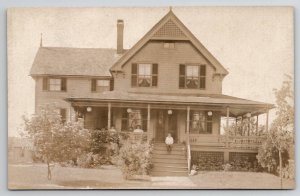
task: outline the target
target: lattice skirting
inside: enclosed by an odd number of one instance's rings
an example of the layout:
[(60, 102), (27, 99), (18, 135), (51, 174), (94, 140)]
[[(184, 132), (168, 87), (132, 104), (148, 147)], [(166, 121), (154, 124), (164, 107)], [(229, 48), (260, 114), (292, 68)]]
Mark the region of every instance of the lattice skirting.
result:
[(200, 151), (192, 151), (191, 154), (192, 161), (192, 165), (195, 165), (198, 169), (199, 170), (222, 170), (222, 166), (224, 163), (224, 152), (218, 152)]

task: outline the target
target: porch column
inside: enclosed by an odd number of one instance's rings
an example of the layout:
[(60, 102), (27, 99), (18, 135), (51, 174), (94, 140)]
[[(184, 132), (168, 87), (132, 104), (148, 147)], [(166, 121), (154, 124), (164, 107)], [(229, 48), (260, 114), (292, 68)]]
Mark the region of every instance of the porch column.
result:
[(256, 118), (256, 136), (258, 133), (258, 125), (259, 115), (257, 115)]
[(229, 127), (229, 108), (227, 105), (226, 112), (226, 127), (227, 131), (226, 136), (226, 149), (228, 146), (228, 141)]
[(147, 141), (150, 141), (151, 139), (151, 135), (152, 135), (150, 131), (150, 104), (148, 104), (147, 109)]
[(107, 126), (108, 124), (108, 129), (112, 128), (111, 127), (111, 103), (108, 103), (108, 122)]
[(268, 128), (269, 118), (269, 110), (267, 110), (266, 113), (266, 132), (268, 132)]
[(189, 146), (189, 135), (190, 129), (189, 131), (190, 125), (190, 106), (187, 106), (187, 113), (186, 117), (187, 115), (186, 124), (187, 139), (187, 143)]

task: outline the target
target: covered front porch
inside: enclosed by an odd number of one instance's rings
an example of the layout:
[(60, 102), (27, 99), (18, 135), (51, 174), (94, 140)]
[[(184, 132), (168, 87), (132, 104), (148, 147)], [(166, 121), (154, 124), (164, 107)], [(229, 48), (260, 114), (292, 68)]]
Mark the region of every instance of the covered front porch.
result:
[[(112, 92), (103, 93), (102, 97), (92, 98), (68, 98), (67, 101), (71, 102), (73, 108), (75, 113), (75, 118), (80, 117), (84, 118), (84, 124), (86, 128), (93, 129), (113, 130), (131, 133), (135, 138), (139, 138), (139, 135), (144, 135), (148, 141), (159, 143), (163, 142), (168, 133), (171, 133), (176, 143), (184, 143), (189, 147), (196, 149), (204, 149), (208, 148), (213, 149), (224, 148), (229, 149), (233, 148), (243, 150), (256, 150), (261, 143), (262, 131), (259, 127), (259, 117), (262, 113), (266, 115), (263, 128), (268, 131), (268, 114), (273, 105), (223, 95), (197, 96), (154, 95), (153, 94), (123, 93), (111, 91)], [(144, 132), (136, 132), (137, 127)], [(255, 121), (255, 127), (252, 126)], [(249, 126), (244, 122), (248, 122)]]

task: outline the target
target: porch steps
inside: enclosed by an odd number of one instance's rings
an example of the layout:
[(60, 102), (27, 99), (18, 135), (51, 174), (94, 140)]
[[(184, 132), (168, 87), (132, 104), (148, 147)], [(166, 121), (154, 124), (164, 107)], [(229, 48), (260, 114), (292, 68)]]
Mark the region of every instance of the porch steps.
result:
[(152, 177), (153, 176), (187, 176), (188, 174), (186, 150), (185, 146), (182, 144), (174, 144), (171, 152), (168, 152), (164, 143), (155, 143), (154, 146), (152, 161), (153, 163), (153, 168), (151, 172)]

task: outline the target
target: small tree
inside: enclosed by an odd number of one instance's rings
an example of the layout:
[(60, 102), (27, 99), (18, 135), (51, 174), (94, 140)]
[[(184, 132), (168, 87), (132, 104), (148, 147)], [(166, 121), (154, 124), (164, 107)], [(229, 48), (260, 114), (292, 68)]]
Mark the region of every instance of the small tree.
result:
[(277, 109), (276, 113), (276, 117), (272, 124), (270, 129), (267, 135), (267, 139), (263, 145), (266, 147), (259, 151), (258, 158), (260, 162), (264, 164), (263, 161), (264, 159), (261, 157), (269, 157), (272, 153), (274, 147), (278, 153), (279, 161), (279, 170), (281, 186), (282, 188), (282, 173), (283, 161), (282, 154), (288, 150), (293, 145), (294, 141), (293, 142), (294, 134), (294, 104), (293, 106), (294, 97), (292, 87), (292, 78), (288, 76), (288, 80), (284, 81), (280, 90), (274, 89), (276, 100)]
[(48, 176), (47, 176), (50, 181), (52, 177), (51, 170), (51, 164), (57, 162), (61, 162), (71, 160), (76, 157), (83, 153), (88, 146), (89, 145), (88, 134), (78, 123), (72, 123), (62, 124), (61, 117), (55, 104), (47, 104), (40, 107), (37, 113), (30, 118), (24, 117), (25, 125), (25, 130), (33, 140), (34, 142), (35, 153), (39, 155), (43, 161), (47, 164)]

